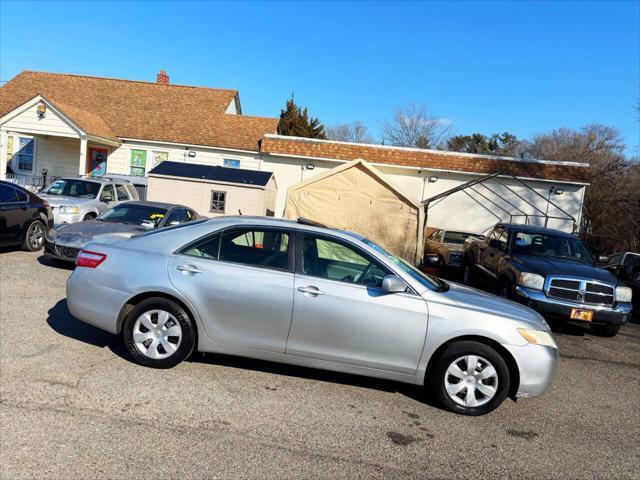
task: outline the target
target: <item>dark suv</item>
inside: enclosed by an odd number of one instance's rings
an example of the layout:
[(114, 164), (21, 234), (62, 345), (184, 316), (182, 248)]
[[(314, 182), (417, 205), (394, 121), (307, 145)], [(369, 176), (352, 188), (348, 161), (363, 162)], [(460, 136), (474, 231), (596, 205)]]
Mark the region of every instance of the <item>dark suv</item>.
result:
[[(614, 336), (625, 322), (629, 320), (632, 309), (632, 291), (612, 273), (598, 266), (596, 261), (582, 241), (570, 234), (555, 230), (537, 227), (511, 224), (497, 224), (485, 239), (470, 238), (466, 241), (463, 262), (463, 281), (470, 284), (474, 278), (483, 281), (503, 296), (527, 305), (546, 316), (589, 323), (594, 332), (606, 336)], [(606, 256), (599, 261), (606, 262)]]
[(33, 193), (15, 184), (0, 180), (0, 247), (21, 246), (28, 251), (36, 251), (43, 247), (46, 232), (53, 226), (53, 217), (51, 209), (48, 203)]

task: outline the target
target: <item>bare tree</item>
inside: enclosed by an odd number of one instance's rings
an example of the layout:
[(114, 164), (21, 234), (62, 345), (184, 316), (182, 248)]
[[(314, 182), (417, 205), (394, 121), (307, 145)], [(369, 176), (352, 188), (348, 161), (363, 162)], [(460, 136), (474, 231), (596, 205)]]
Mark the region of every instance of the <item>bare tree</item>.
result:
[(558, 129), (546, 134), (536, 135), (527, 147), (527, 156), (549, 160), (572, 161), (589, 163), (591, 171), (590, 184), (587, 188), (583, 206), (582, 231), (588, 235), (591, 245), (605, 249), (611, 248), (639, 249), (640, 243), (640, 163), (626, 158), (624, 154), (625, 145), (618, 131), (612, 127), (592, 123), (579, 130), (564, 128)]
[(383, 122), (382, 127), (382, 135), (385, 143), (396, 146), (423, 148), (439, 148), (444, 145), (451, 131), (451, 126), (448, 121), (433, 116), (423, 104), (411, 103), (403, 107), (396, 108), (391, 119)]
[(327, 138), (330, 140), (359, 143), (373, 143), (373, 139), (369, 133), (365, 125), (359, 121), (355, 121), (349, 124), (337, 124), (328, 128), (327, 129)]

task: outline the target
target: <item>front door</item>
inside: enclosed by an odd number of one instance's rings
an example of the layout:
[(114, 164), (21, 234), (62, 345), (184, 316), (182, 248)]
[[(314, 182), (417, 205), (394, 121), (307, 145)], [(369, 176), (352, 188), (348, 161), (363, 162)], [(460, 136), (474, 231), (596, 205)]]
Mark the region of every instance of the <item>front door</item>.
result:
[(216, 234), (184, 249), (178, 254), (171, 257), (168, 264), (169, 277), (175, 288), (190, 299), (202, 321), (207, 337), (219, 343), (275, 352), (284, 353), (291, 320), (294, 275), (290, 268), (289, 250), (289, 231), (247, 227), (225, 231), (222, 235)]
[(100, 148), (90, 147), (88, 150), (88, 169), (87, 173), (93, 177), (106, 175), (106, 169), (108, 153), (108, 150)]
[(293, 318), (286, 349), (287, 354), (313, 358), (350, 365), (373, 368), (412, 375), (416, 370), (422, 353), (427, 331), (428, 313), (426, 301), (418, 295), (410, 293), (386, 293), (381, 288), (382, 278), (391, 272), (367, 254), (353, 245), (327, 237), (306, 233), (301, 243), (302, 257), (295, 280)]

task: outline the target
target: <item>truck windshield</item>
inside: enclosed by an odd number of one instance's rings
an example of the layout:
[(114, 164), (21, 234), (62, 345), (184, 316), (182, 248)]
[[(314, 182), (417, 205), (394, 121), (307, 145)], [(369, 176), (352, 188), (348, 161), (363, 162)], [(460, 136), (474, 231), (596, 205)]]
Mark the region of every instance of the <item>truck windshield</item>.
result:
[(394, 264), (399, 268), (428, 289), (438, 291), (444, 291), (449, 289), (448, 284), (439, 278), (425, 274), (409, 264), (405, 261), (397, 257), (376, 244), (367, 239), (363, 239), (364, 243), (384, 256), (388, 260)]
[(95, 199), (97, 196), (100, 189), (100, 183), (73, 179), (57, 179), (41, 192), (50, 195), (59, 195), (83, 198)]
[(443, 243), (460, 244), (464, 244), (464, 241), (473, 234), (462, 232), (446, 231), (443, 238)]
[(573, 260), (591, 264), (595, 263), (591, 254), (584, 244), (580, 240), (576, 238), (548, 233), (517, 232), (514, 238), (513, 255), (538, 255)]

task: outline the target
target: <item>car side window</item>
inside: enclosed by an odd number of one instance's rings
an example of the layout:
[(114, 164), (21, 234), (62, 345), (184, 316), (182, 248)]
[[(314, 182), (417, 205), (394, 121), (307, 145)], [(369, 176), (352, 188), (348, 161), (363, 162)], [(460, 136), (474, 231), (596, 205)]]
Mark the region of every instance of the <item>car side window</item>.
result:
[(302, 257), (303, 255), (302, 270), (305, 275), (380, 288), (385, 275), (389, 274), (388, 270), (375, 261), (370, 260), (366, 254), (347, 244), (324, 237), (309, 234), (305, 234), (303, 238)]
[(199, 242), (191, 245), (179, 252), (180, 253), (186, 255), (218, 260), (221, 234), (217, 234)]
[(20, 202), (28, 202), (29, 200), (29, 196), (24, 192), (20, 190), (16, 189), (17, 201)]
[(175, 208), (171, 213), (165, 222), (165, 226), (181, 224), (187, 221), (185, 215), (184, 209), (180, 208)]
[(115, 196), (113, 186), (111, 185), (105, 185), (100, 196), (100, 201), (103, 202), (110, 202), (115, 200)]
[(0, 203), (9, 203), (17, 201), (16, 190), (12, 187), (8, 185), (0, 185)]
[(196, 213), (189, 209), (185, 209), (184, 211), (185, 215), (185, 222), (189, 222), (194, 220), (196, 217)]
[(117, 200), (120, 201), (126, 201), (130, 199), (127, 191), (124, 185), (119, 184), (115, 186), (117, 194)]
[(286, 269), (288, 265), (289, 235), (286, 231), (254, 228), (236, 229), (224, 232), (221, 239), (219, 260), (253, 266), (277, 269)]

